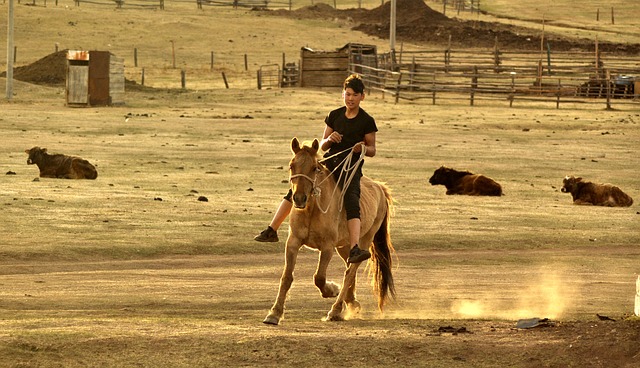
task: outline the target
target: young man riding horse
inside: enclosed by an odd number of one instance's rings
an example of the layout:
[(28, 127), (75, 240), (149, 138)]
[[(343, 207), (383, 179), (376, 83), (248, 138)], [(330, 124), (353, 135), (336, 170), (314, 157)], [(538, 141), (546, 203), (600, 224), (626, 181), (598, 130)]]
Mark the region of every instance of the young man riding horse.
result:
[[(325, 118), (325, 126), (323, 138), (319, 146), (326, 152), (324, 162), (328, 169), (332, 171), (336, 180), (341, 187), (347, 186), (344, 190), (344, 206), (346, 214), (351, 248), (348, 263), (356, 263), (364, 261), (372, 256), (367, 249), (362, 249), (358, 246), (361, 225), (360, 214), (360, 180), (362, 173), (363, 160), (355, 166), (345, 165), (351, 154), (354, 163), (363, 154), (368, 157), (373, 157), (376, 153), (376, 137), (377, 127), (375, 121), (359, 104), (365, 99), (364, 84), (358, 75), (352, 74), (344, 81), (342, 94), (345, 105), (332, 111)], [(269, 226), (253, 239), (263, 242), (278, 242), (277, 230), (289, 214), (292, 208), (292, 194), (291, 189), (280, 204)], [(350, 177), (350, 182), (344, 179)]]

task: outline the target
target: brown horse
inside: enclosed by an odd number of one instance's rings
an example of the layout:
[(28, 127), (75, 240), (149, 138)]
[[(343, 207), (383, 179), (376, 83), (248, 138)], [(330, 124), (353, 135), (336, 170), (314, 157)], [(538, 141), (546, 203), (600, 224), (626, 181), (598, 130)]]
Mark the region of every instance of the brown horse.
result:
[[(285, 250), (285, 263), (276, 300), (263, 323), (277, 325), (283, 316), (285, 299), (293, 281), (293, 273), (299, 250), (304, 245), (320, 252), (318, 265), (314, 277), (314, 282), (324, 298), (337, 297), (325, 320), (331, 321), (344, 320), (359, 312), (360, 304), (356, 299), (355, 291), (357, 270), (360, 263), (351, 264), (347, 263), (350, 247), (346, 216), (342, 207), (339, 188), (331, 172), (319, 162), (319, 143), (316, 138), (311, 145), (301, 146), (297, 138), (292, 138), (291, 147), (294, 156), (290, 162), (290, 181), (293, 194), (294, 207), (290, 215), (290, 227)], [(391, 242), (389, 225), (392, 200), (389, 189), (383, 184), (364, 176), (361, 179), (361, 236), (359, 244), (368, 245), (372, 254), (370, 268), (373, 288), (378, 298), (378, 307), (381, 312), (389, 297), (395, 297), (395, 293), (391, 267), (394, 250)], [(326, 272), (335, 248), (346, 265), (342, 288), (333, 282), (326, 282)]]

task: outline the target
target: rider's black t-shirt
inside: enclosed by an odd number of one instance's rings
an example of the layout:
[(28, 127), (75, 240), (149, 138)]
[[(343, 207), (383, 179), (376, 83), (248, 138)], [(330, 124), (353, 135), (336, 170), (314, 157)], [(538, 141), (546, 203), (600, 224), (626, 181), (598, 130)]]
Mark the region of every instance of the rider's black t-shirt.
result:
[[(360, 108), (358, 114), (353, 118), (349, 119), (345, 116), (346, 106), (343, 106), (330, 112), (325, 119), (325, 123), (335, 131), (342, 135), (342, 141), (339, 143), (333, 143), (324, 157), (328, 157), (337, 153), (351, 148), (357, 143), (363, 141), (366, 134), (378, 131), (375, 121), (366, 111)], [(347, 153), (339, 156), (344, 159)]]

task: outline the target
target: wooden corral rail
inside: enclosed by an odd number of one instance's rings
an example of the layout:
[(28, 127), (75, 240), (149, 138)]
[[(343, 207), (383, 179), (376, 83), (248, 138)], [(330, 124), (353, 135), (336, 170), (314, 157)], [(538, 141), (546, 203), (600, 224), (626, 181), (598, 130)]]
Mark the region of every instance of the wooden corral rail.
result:
[(274, 0), (196, 0), (197, 8), (202, 10), (203, 6), (223, 6), (237, 8), (265, 9), (270, 8), (288, 8), (290, 11), (292, 8), (292, 1), (290, 0), (272, 1)]
[[(382, 70), (392, 70), (400, 74), (394, 94), (397, 100), (404, 99), (408, 100), (431, 99), (434, 105), (439, 100), (467, 100), (472, 106), (476, 101), (491, 99), (508, 101), (511, 107), (514, 101), (547, 101), (552, 99), (559, 108), (560, 102), (586, 103), (586, 98), (604, 98), (609, 108), (612, 99), (616, 99), (618, 103), (638, 103), (640, 99), (640, 62), (637, 58), (608, 56), (605, 61), (600, 55), (596, 58), (594, 53), (577, 52), (548, 54), (520, 52), (474, 52), (462, 51), (454, 53), (450, 51), (406, 52), (396, 55), (379, 55), (382, 69), (370, 68), (364, 65), (351, 65), (350, 70), (359, 70), (367, 80), (375, 82)], [(395, 89), (388, 85), (382, 87), (373, 82), (373, 88), (388, 92)]]
[(92, 0), (74, 0), (74, 4), (79, 7), (81, 3), (91, 4), (96, 5), (100, 5), (115, 6), (116, 8), (131, 7), (143, 8), (164, 9), (164, 0), (114, 0), (110, 1)]

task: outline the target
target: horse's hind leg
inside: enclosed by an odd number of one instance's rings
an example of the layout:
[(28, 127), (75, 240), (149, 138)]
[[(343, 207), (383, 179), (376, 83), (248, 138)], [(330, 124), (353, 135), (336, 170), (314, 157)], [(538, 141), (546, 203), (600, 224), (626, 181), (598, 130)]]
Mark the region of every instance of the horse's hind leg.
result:
[(345, 319), (343, 312), (345, 301), (349, 307), (349, 305), (353, 306), (358, 301), (355, 301), (355, 292), (354, 294), (357, 270), (359, 263), (355, 264), (350, 264), (345, 272), (343, 286), (337, 298), (327, 316), (324, 320), (329, 321), (340, 321)]
[(290, 288), (293, 281), (293, 273), (300, 245), (298, 241), (292, 241), (290, 237), (287, 241), (287, 245), (285, 251), (285, 266), (280, 281), (279, 291), (276, 300), (269, 313), (263, 321), (266, 324), (278, 325), (281, 318), (282, 318), (284, 311), (284, 305), (288, 291)]
[[(356, 283), (358, 278), (357, 274), (356, 274), (352, 283), (349, 286), (343, 285), (343, 288), (345, 288), (344, 299), (347, 309), (345, 317), (354, 316), (360, 313), (360, 303), (356, 298)], [(345, 265), (349, 266), (348, 265), (347, 260), (349, 257), (349, 247), (338, 248), (338, 253), (344, 261)]]
[(318, 288), (324, 298), (335, 297), (339, 294), (340, 286), (333, 282), (326, 282), (326, 274), (327, 268), (331, 259), (333, 255), (333, 249), (320, 251), (319, 260), (316, 272), (314, 275), (314, 283)]

